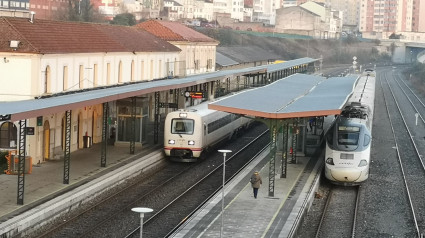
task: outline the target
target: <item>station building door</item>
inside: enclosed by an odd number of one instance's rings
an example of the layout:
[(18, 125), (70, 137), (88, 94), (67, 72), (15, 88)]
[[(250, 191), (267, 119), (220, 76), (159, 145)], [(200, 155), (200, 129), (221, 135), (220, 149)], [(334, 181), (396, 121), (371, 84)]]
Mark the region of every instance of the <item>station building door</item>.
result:
[(50, 157), (50, 125), (48, 120), (47, 119), (44, 123), (43, 130), (43, 161), (45, 161), (49, 159)]

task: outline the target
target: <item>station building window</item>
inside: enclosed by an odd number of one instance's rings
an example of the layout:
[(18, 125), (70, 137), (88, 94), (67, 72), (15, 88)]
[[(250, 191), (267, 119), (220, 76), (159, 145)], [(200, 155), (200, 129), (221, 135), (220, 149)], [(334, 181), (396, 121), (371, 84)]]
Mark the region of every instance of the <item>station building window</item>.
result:
[(66, 91), (68, 88), (68, 66), (64, 66), (63, 69), (63, 91)]
[(106, 80), (106, 82), (107, 80), (106, 85), (110, 85), (110, 80), (111, 76), (110, 78), (111, 74), (110, 75), (111, 71), (110, 63), (107, 63), (107, 65), (106, 69), (107, 67), (106, 71), (107, 69), (106, 75), (107, 75)]
[(122, 61), (119, 62), (118, 73), (118, 83), (122, 83), (123, 82), (122, 79), (123, 81), (122, 76), (123, 73), (122, 68)]
[(141, 61), (141, 69), (140, 73), (141, 75), (140, 80), (144, 80), (144, 61)]
[(135, 64), (134, 59), (131, 63), (131, 81), (134, 81), (135, 79)]
[(82, 89), (83, 87), (84, 74), (84, 70), (83, 65), (80, 65), (79, 68), (79, 89)]
[(45, 70), (45, 74), (44, 87), (44, 93), (50, 93), (51, 89), (50, 91), (51, 77), (51, 71), (49, 66), (47, 66)]
[(16, 148), (17, 146), (17, 128), (13, 123), (9, 122), (5, 122), (0, 125), (0, 148)]
[(98, 85), (98, 65), (96, 64), (94, 64), (93, 77), (93, 87), (97, 87)]

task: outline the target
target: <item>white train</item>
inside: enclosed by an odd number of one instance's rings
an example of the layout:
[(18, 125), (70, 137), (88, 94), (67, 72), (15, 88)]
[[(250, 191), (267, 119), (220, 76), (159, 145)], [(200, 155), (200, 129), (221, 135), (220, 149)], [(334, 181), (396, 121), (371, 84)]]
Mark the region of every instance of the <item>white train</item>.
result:
[(348, 185), (357, 185), (367, 179), (369, 174), (372, 133), (372, 124), (374, 108), (375, 82), (375, 72), (365, 72), (358, 80), (353, 93), (347, 102), (340, 116), (336, 118), (335, 122), (329, 130), (326, 136), (325, 171), (325, 177), (334, 183)]
[(180, 110), (169, 113), (165, 119), (164, 134), (164, 149), (165, 155), (171, 157), (175, 160), (188, 162), (195, 161), (205, 153), (202, 153), (222, 140), (231, 138), (232, 135), (242, 128), (247, 127), (251, 120), (242, 116), (214, 110), (208, 109), (208, 101), (195, 106), (190, 107), (185, 110)]

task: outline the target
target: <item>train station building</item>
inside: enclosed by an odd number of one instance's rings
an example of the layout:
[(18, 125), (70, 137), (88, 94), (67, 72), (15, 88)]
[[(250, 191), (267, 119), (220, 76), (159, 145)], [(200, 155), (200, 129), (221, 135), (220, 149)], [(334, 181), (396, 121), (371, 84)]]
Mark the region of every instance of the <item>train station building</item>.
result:
[[(69, 183), (70, 153), (88, 147), (94, 144), (101, 144), (100, 163), (101, 168), (107, 166), (106, 146), (111, 145), (129, 147), (130, 154), (134, 154), (135, 148), (148, 144), (157, 144), (160, 140), (163, 120), (168, 112), (200, 103), (234, 92), (269, 84), (279, 79), (297, 73), (315, 72), (319, 59), (305, 58), (287, 61), (283, 63), (263, 65), (247, 68), (209, 72), (186, 71), (191, 76), (179, 77), (168, 74), (174, 67), (172, 62), (182, 62), (181, 53), (182, 49), (139, 28), (71, 22), (59, 22), (37, 19), (0, 17), (1, 28), (8, 32), (1, 36), (7, 44), (1, 44), (3, 60), (0, 64), (0, 69), (6, 82), (0, 89), (0, 132), (0, 149), (10, 151), (19, 160), (19, 164), (13, 164), (11, 173), (18, 174), (18, 184), (23, 184), (25, 163), (28, 173), (29, 164), (40, 164), (53, 160), (64, 160), (63, 180), (65, 184)], [(201, 48), (188, 51), (199, 50), (199, 64), (189, 67), (210, 67), (210, 59), (215, 63), (215, 55), (202, 53), (206, 49)], [(204, 37), (201, 41), (215, 52), (216, 41), (208, 41)], [(18, 203), (23, 203), (23, 186), (18, 186)]]

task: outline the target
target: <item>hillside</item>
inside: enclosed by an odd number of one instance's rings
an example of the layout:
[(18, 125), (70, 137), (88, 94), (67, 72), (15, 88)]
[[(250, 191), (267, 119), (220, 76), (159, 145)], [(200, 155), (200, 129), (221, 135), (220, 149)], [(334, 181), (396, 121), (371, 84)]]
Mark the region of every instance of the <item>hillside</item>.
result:
[(351, 64), (353, 60), (353, 56), (356, 56), (358, 64), (364, 64), (390, 60), (390, 56), (386, 54), (383, 55), (379, 53), (376, 47), (380, 42), (366, 42), (360, 41), (354, 38), (347, 38), (339, 40), (304, 39), (306, 38), (297, 39), (293, 36), (287, 37), (276, 34), (269, 33), (269, 35), (256, 36), (251, 34), (247, 34), (247, 32), (235, 31), (224, 29), (212, 29), (205, 28), (199, 30), (203, 33), (219, 41), (221, 46), (254, 45), (262, 48), (268, 51), (281, 55), (283, 60), (289, 60), (304, 57), (319, 58), (323, 55), (323, 64)]

